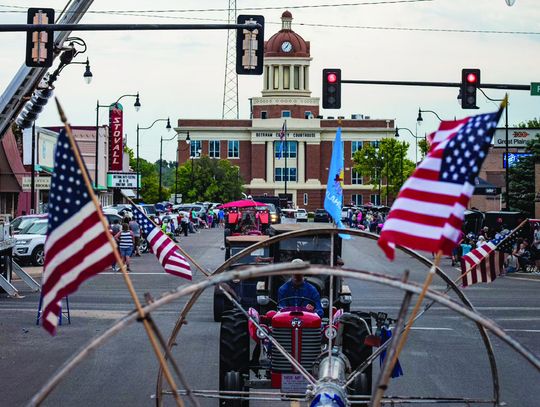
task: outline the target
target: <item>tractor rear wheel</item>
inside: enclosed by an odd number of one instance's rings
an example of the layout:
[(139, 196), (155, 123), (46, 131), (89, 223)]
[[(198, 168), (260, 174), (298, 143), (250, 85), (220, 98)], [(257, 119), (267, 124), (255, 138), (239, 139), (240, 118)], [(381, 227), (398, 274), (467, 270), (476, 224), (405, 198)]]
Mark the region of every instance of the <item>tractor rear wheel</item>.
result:
[(215, 322), (220, 322), (223, 314), (225, 310), (225, 298), (222, 294), (214, 293), (213, 302), (213, 317)]
[[(229, 311), (224, 312), (221, 319), (220, 336), (220, 347), (219, 351), (220, 355), (219, 368), (219, 383), (220, 389), (225, 390), (225, 379), (228, 372), (235, 371), (241, 376), (249, 374), (250, 345), (247, 318), (238, 310), (234, 309)], [(247, 401), (242, 404), (243, 407), (247, 407)]]
[[(346, 313), (341, 317), (340, 322), (344, 325), (342, 341), (342, 346), (343, 352), (349, 361), (353, 371), (372, 354), (372, 348), (364, 344), (365, 338), (370, 334), (371, 324), (371, 318), (369, 314), (357, 313)], [(351, 391), (357, 394), (370, 395), (372, 386), (372, 367), (371, 365), (366, 368), (362, 374), (358, 375), (356, 379), (351, 386)]]

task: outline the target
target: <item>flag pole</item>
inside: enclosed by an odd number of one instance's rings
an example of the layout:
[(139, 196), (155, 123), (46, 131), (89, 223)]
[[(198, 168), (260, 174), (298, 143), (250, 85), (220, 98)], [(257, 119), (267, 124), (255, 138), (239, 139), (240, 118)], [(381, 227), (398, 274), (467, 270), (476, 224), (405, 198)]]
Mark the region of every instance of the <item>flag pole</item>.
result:
[[(518, 230), (522, 227), (528, 222), (528, 218), (527, 218), (523, 221), (515, 228), (502, 240), (499, 243), (496, 247), (495, 250), (504, 242)], [(474, 266), (472, 266), (463, 273), (453, 282), (457, 284), (464, 276), (465, 276), (471, 272), (476, 266), (475, 264)]]
[[(202, 274), (208, 277), (210, 274), (199, 265), (182, 247), (177, 244), (177, 242), (172, 239), (170, 240), (173, 240), (175, 244), (181, 253), (193, 264), (197, 267)], [(129, 203), (135, 206), (137, 205), (128, 197), (124, 196), (125, 199), (127, 199)]]
[(183, 407), (184, 403), (179, 396), (177, 387), (160, 350), (150, 324), (138, 298), (135, 291), (131, 280), (127, 273), (126, 267), (118, 251), (116, 243), (109, 230), (106, 219), (103, 214), (96, 196), (95, 195), (89, 178), (72, 133), (71, 127), (57, 98), (55, 97), (57, 107), (61, 120), (64, 124), (69, 141), (84, 180), (86, 187), (95, 207), (110, 244), (111, 244), (116, 261), (119, 265), (128, 289), (131, 295), (140, 318), (143, 324), (159, 363), (170, 386), (174, 396), (177, 405)]
[(399, 343), (389, 366), (394, 367), (407, 339), (408, 335), (413, 323), (415, 322), (415, 318), (418, 313), (420, 306), (431, 283), (436, 271), (442, 257), (442, 252), (440, 249), (437, 253), (432, 266), (429, 271), (426, 277), (420, 294), (414, 307), (408, 322), (403, 331), (401, 335)]
[(284, 141), (285, 145), (284, 149), (284, 153), (285, 163), (284, 161), (285, 167), (285, 175), (284, 173), (285, 178), (284, 191), (286, 196), (287, 202), (287, 206), (288, 208), (287, 188), (287, 181), (289, 176), (287, 168), (287, 156), (289, 151), (287, 141), (287, 121), (285, 118), (284, 125)]

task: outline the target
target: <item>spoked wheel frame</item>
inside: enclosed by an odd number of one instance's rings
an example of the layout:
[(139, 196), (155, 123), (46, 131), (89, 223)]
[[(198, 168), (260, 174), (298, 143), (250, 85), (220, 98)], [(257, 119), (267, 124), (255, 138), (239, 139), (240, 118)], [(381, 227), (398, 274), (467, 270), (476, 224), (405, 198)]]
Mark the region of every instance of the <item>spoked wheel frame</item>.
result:
[[(198, 283), (180, 287), (162, 296), (154, 302), (143, 307), (144, 313), (148, 314), (177, 299), (192, 295), (182, 311), (168, 343), (170, 349), (191, 308), (205, 289), (236, 279), (240, 280), (273, 275), (288, 275), (295, 272), (300, 272), (305, 275), (317, 275), (324, 274), (337, 277), (353, 279), (379, 284), (404, 291), (408, 295), (418, 295), (422, 291), (419, 285), (405, 282), (385, 275), (359, 270), (336, 269), (323, 266), (311, 266), (304, 264), (292, 264), (289, 263), (255, 267), (218, 274)], [(509, 335), (493, 321), (477, 313), (458, 287), (439, 269), (437, 273), (458, 293), (458, 297), (464, 302), (465, 306), (437, 291), (428, 290), (425, 298), (443, 306), (474, 322), (482, 335), (491, 366), (494, 396), (491, 400), (484, 400), (485, 404), (499, 404), (499, 381), (491, 343), (487, 335), (488, 330), (508, 345), (536, 369), (540, 372), (540, 359)], [(113, 336), (137, 320), (137, 313), (130, 313), (115, 323), (106, 331), (94, 339), (77, 354), (68, 361), (31, 400), (30, 405), (36, 405), (42, 402), (61, 380), (93, 350), (99, 347)], [(329, 228), (325, 233), (343, 233), (364, 236), (374, 239), (369, 233), (349, 230)], [(219, 398), (219, 391), (190, 390), (192, 395), (206, 397)], [(163, 391), (160, 371), (158, 375), (156, 403), (161, 406)], [(313, 234), (312, 230), (308, 234), (304, 231), (294, 232), (276, 236), (279, 240), (298, 235)], [(236, 261), (237, 256), (248, 254), (262, 245), (256, 244), (232, 257), (230, 261)], [(401, 249), (429, 265), (430, 261), (409, 250)], [(419, 397), (400, 397), (398, 402), (419, 401)], [(471, 400), (458, 398), (465, 406)], [(435, 403), (447, 399), (434, 397)], [(252, 399), (259, 399), (264, 392), (257, 392), (259, 396)], [(268, 393), (266, 398), (276, 393)], [(455, 402), (457, 398), (451, 398)]]

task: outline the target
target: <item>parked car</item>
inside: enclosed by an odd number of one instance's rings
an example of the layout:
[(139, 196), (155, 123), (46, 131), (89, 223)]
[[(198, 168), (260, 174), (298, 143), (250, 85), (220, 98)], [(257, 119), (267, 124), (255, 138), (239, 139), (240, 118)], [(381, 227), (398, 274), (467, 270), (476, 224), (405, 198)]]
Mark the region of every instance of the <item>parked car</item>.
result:
[(328, 213), (325, 209), (317, 209), (315, 212), (314, 218), (314, 222), (324, 222), (329, 223), (331, 219)]
[(136, 206), (147, 216), (152, 216), (150, 215), (156, 216), (157, 214), (157, 212), (154, 205), (150, 204), (140, 204)]
[(32, 215), (26, 215), (20, 216), (14, 219), (10, 224), (12, 228), (14, 235), (22, 233), (30, 227), (35, 221), (40, 220), (47, 219), (48, 214), (34, 214)]
[(14, 236), (17, 241), (13, 250), (13, 256), (17, 259), (30, 263), (37, 266), (43, 266), (44, 262), (44, 247), (46, 236), (48, 223), (48, 219), (39, 219), (34, 222), (24, 233), (20, 233)]
[(103, 211), (109, 213), (113, 213), (117, 214), (122, 217), (128, 217), (131, 219), (133, 216), (132, 212), (131, 205), (125, 204), (119, 204), (117, 205), (107, 206), (103, 208)]
[(308, 214), (305, 208), (298, 208), (296, 214), (296, 221), (299, 222), (307, 222), (308, 220)]

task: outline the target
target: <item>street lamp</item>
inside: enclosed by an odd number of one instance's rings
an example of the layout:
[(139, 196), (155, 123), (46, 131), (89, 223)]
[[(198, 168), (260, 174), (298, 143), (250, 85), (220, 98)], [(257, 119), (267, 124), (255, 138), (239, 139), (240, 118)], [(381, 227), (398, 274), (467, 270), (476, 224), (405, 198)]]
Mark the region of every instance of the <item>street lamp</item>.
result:
[(98, 162), (99, 154), (98, 156), (99, 146), (99, 139), (98, 135), (99, 127), (99, 109), (107, 107), (108, 108), (119, 103), (120, 100), (125, 97), (135, 97), (136, 99), (134, 106), (136, 111), (138, 112), (141, 106), (139, 98), (139, 94), (138, 91), (136, 95), (130, 94), (126, 94), (121, 96), (113, 103), (109, 105), (100, 105), (98, 100), (96, 104), (96, 131), (95, 136), (96, 140), (95, 143), (95, 178), (94, 187), (97, 191), (98, 187)]
[(435, 115), (441, 122), (443, 121), (440, 117), (435, 111), (429, 110), (423, 110), (419, 108), (417, 120), (417, 123), (420, 127), (423, 121), (422, 114), (420, 113), (431, 113)]
[(136, 162), (137, 184), (137, 201), (140, 197), (139, 174), (139, 131), (142, 130), (146, 130), (151, 128), (158, 122), (162, 121), (166, 121), (167, 123), (166, 128), (169, 133), (171, 129), (170, 121), (168, 117), (167, 119), (156, 119), (150, 126), (146, 127), (139, 127), (139, 124), (137, 124), (136, 143)]
[(181, 149), (180, 150), (179, 143), (178, 141), (177, 144), (176, 157), (175, 176), (175, 196), (174, 203), (177, 204), (178, 190), (178, 176), (179, 156), (179, 152), (181, 151), (185, 151), (190, 145), (190, 138), (189, 131), (178, 131), (175, 136), (178, 136), (184, 133), (186, 134), (186, 147)]
[(191, 189), (195, 188), (194, 187), (194, 158), (199, 158), (201, 154), (202, 150), (201, 149), (197, 149), (191, 157)]
[[(425, 137), (415, 135), (410, 129), (406, 128), (400, 128), (396, 127), (395, 135), (396, 139), (400, 137), (399, 132), (399, 130), (407, 130), (415, 139), (415, 165), (417, 165), (418, 161), (417, 152), (418, 154), (418, 139), (424, 139)], [(416, 131), (417, 133), (417, 129), (416, 127)]]

